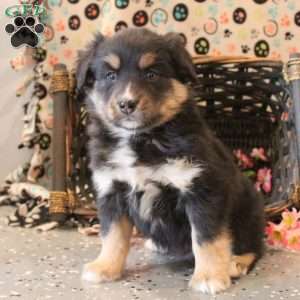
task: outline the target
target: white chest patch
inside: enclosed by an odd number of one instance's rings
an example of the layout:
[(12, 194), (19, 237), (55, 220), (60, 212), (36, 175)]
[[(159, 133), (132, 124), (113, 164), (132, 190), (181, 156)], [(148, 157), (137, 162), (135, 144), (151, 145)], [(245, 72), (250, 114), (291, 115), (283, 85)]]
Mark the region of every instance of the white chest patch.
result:
[[(203, 168), (198, 164), (193, 163), (186, 158), (169, 159), (164, 163), (152, 166), (147, 166), (139, 165), (137, 159), (136, 155), (126, 142), (121, 142), (118, 147), (111, 155), (107, 165), (93, 172), (93, 181), (99, 195), (104, 196), (110, 192), (114, 181), (119, 181), (128, 183), (132, 187), (132, 192), (139, 191), (145, 191), (145, 195), (148, 201), (155, 196), (157, 196), (157, 191), (153, 189), (153, 181), (165, 185), (170, 185), (176, 188), (182, 193), (186, 192), (192, 183), (193, 179), (201, 174)], [(147, 186), (149, 187), (149, 191), (147, 191)]]

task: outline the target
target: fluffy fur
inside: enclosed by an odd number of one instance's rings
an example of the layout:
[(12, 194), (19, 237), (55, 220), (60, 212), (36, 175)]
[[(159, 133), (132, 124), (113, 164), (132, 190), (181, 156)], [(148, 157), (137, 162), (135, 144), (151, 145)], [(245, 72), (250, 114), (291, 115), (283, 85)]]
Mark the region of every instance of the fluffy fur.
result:
[(256, 260), (262, 255), (264, 219), (263, 212), (263, 202), (247, 179), (242, 175), (233, 161), (232, 155), (207, 127), (198, 110), (186, 81), (196, 81), (196, 76), (191, 59), (181, 42), (180, 37), (174, 34), (159, 35), (144, 29), (129, 29), (118, 33), (113, 38), (105, 38), (99, 34), (80, 56), (77, 73), (79, 100), (85, 99), (90, 114), (89, 137), (90, 167), (93, 173), (93, 180), (97, 193), (103, 243), (102, 251), (95, 261), (85, 266), (83, 278), (92, 281), (114, 280), (121, 276), (127, 256), (132, 225), (134, 225), (159, 248), (172, 252), (184, 252), (193, 251), (195, 259), (195, 270), (189, 286), (204, 292), (214, 293), (224, 290), (230, 285), (230, 277), (237, 277), (247, 272)]

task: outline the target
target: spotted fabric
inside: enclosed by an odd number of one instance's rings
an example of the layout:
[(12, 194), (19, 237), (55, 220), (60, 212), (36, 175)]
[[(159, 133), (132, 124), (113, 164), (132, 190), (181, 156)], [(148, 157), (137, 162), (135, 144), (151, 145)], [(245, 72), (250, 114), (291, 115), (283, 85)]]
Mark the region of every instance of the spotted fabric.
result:
[(114, 0), (110, 1), (48, 0), (47, 5), (52, 13), (51, 24), (47, 29), (48, 52), (47, 63), (51, 65), (58, 61), (73, 62), (77, 49), (83, 47), (95, 31), (99, 30), (106, 35), (111, 35), (115, 32), (127, 27), (145, 27), (161, 33), (172, 31), (179, 32), (185, 39), (189, 52), (193, 55), (207, 54), (212, 55), (239, 55), (243, 54), (261, 57), (279, 58), (284, 60), (288, 59), (289, 54), (300, 50), (299, 42), (300, 34), (300, 2), (296, 0), (283, 1), (271, 0), (250, 0), (246, 1), (226, 0), (222, 1), (214, 0), (173, 1), (167, 0)]

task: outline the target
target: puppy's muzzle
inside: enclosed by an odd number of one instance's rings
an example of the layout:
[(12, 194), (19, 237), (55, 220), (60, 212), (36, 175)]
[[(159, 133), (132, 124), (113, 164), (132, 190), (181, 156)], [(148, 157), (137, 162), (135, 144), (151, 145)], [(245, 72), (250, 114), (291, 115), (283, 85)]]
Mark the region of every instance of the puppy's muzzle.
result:
[(131, 114), (135, 111), (139, 101), (136, 99), (120, 99), (122, 100), (118, 102), (118, 105), (121, 112), (126, 115), (130, 115)]

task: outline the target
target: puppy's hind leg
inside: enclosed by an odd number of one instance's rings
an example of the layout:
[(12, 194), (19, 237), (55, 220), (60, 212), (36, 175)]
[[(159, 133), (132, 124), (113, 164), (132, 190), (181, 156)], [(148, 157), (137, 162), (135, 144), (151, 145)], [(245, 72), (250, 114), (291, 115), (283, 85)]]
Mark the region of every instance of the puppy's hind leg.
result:
[(230, 264), (230, 276), (234, 278), (240, 277), (242, 275), (246, 275), (251, 267), (254, 263), (256, 259), (256, 257), (254, 253), (245, 253), (247, 254), (239, 255), (233, 255)]
[(97, 283), (100, 282), (111, 281), (116, 280), (120, 278), (125, 265), (126, 259), (129, 251), (130, 239), (132, 232), (132, 225), (129, 221), (127, 217), (123, 216), (118, 220), (111, 223), (108, 231), (102, 238), (102, 248), (100, 254), (98, 258), (92, 262), (85, 265), (82, 275), (82, 279), (88, 281)]

